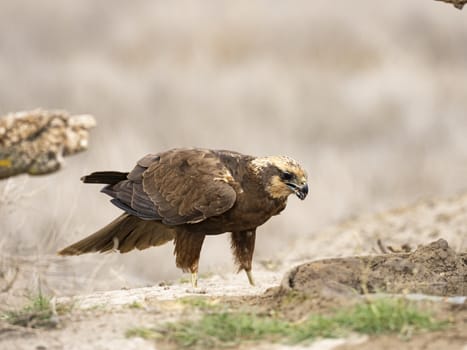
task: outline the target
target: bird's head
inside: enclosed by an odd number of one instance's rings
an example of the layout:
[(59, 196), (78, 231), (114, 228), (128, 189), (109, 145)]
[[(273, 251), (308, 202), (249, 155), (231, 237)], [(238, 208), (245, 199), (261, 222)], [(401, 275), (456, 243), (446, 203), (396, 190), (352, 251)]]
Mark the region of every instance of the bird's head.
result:
[(267, 157), (255, 158), (251, 163), (254, 173), (261, 177), (267, 191), (272, 198), (284, 198), (293, 193), (302, 200), (308, 195), (308, 187), (307, 174), (300, 164), (293, 159), (285, 156), (269, 156)]

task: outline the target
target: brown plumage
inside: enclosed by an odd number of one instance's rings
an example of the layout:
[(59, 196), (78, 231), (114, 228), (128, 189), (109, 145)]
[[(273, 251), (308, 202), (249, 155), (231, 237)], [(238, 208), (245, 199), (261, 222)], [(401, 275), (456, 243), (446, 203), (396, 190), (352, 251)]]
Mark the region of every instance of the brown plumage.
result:
[(0, 117), (0, 179), (24, 173), (32, 175), (39, 175), (51, 173), (60, 169), (63, 163), (63, 157), (86, 150), (88, 146), (89, 129), (95, 126), (95, 119), (89, 115), (70, 115), (64, 111), (49, 111), (38, 109), (36, 110), (13, 113)]
[(157, 246), (173, 240), (175, 245), (176, 266), (192, 273), (192, 282), (195, 287), (201, 248), (206, 235), (214, 235), (231, 232), (232, 248), (238, 268), (245, 270), (252, 285), (251, 267), (255, 243), (256, 228), (266, 222), (271, 216), (279, 214), (285, 207), (289, 195), (294, 193), (302, 200), (308, 194), (307, 175), (303, 168), (294, 160), (285, 156), (254, 157), (234, 152), (202, 149), (173, 149), (162, 153), (146, 155), (130, 173), (110, 172), (96, 172), (82, 178), (83, 182), (107, 184), (101, 191), (113, 197), (111, 202), (126, 213), (92, 235), (60, 251), (60, 255), (77, 255), (90, 252), (115, 250), (123, 253), (135, 249), (145, 249), (151, 246)]

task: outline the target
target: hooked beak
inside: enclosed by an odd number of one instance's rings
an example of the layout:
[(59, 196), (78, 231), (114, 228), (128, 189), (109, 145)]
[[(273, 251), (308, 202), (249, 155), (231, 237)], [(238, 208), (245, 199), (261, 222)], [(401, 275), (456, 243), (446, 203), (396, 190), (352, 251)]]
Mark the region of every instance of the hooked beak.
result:
[(306, 183), (301, 186), (296, 185), (298, 184), (290, 183), (286, 183), (287, 186), (296, 194), (299, 199), (304, 200), (306, 197), (308, 193), (308, 184)]

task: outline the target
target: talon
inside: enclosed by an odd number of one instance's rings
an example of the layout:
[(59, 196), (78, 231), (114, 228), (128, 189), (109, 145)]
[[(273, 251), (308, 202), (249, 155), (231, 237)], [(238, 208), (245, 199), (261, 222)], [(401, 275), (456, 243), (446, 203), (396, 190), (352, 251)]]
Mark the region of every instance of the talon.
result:
[(245, 270), (246, 274), (247, 274), (248, 280), (251, 286), (255, 286), (255, 283), (252, 275), (251, 270)]

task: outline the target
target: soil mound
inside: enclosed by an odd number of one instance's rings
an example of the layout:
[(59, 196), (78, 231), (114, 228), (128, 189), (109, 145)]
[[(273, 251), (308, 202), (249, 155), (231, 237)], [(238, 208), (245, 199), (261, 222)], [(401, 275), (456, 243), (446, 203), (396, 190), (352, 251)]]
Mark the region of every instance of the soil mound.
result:
[(286, 274), (282, 282), (281, 289), (326, 297), (342, 295), (351, 295), (369, 293), (419, 293), (442, 296), (467, 295), (467, 253), (459, 254), (449, 247), (448, 243), (444, 239), (440, 239), (427, 245), (419, 246), (414, 252), (369, 256), (327, 259), (303, 264), (296, 267)]

